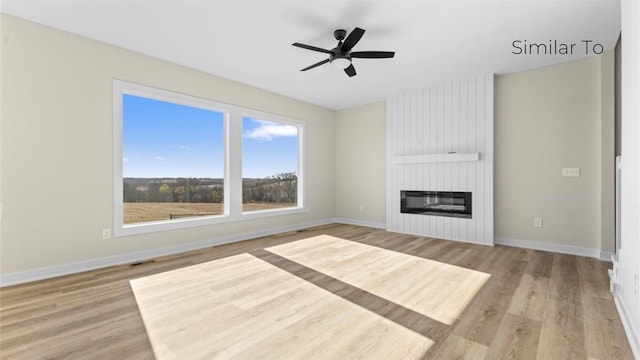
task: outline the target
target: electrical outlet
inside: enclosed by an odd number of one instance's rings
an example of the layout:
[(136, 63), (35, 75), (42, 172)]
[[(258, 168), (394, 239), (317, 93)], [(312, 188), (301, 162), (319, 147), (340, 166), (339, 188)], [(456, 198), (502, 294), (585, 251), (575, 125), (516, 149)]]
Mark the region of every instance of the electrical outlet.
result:
[(579, 177), (580, 175), (580, 168), (562, 168), (562, 176), (565, 177)]
[(364, 205), (359, 205), (359, 210), (361, 213), (364, 209)]
[(543, 222), (542, 218), (534, 218), (534, 227), (538, 228), (542, 228), (543, 226)]
[(110, 228), (106, 228), (102, 230), (102, 237), (105, 241), (106, 240), (111, 238), (111, 230)]

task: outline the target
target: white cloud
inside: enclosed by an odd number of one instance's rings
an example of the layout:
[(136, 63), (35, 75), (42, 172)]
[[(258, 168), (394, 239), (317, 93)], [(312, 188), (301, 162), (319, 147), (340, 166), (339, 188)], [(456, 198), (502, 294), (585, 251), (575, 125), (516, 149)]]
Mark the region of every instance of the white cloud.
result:
[(124, 157), (122, 159), (123, 162), (127, 162), (130, 160), (128, 158)]
[(167, 160), (166, 158), (158, 156), (155, 156), (155, 160), (159, 161), (163, 161)]
[(190, 147), (186, 145), (180, 145), (180, 150), (190, 150)]
[(244, 137), (257, 140), (270, 141), (277, 137), (288, 137), (297, 136), (297, 128), (294, 126), (275, 123), (266, 121), (258, 120), (251, 120), (255, 123), (258, 123), (260, 126), (245, 132)]

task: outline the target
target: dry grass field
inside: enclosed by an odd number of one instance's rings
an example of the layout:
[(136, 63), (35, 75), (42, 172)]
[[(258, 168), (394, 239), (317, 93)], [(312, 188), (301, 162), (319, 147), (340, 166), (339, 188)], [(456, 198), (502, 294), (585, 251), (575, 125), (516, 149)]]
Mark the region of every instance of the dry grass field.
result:
[[(146, 203), (136, 202), (134, 203), (124, 203), (124, 223), (128, 224), (144, 222), (169, 220), (172, 214), (174, 218), (183, 218), (195, 216), (220, 215), (224, 213), (223, 204), (219, 203), (172, 203), (162, 202)], [(252, 211), (289, 207), (296, 206), (291, 203), (249, 203), (243, 205), (243, 211)]]

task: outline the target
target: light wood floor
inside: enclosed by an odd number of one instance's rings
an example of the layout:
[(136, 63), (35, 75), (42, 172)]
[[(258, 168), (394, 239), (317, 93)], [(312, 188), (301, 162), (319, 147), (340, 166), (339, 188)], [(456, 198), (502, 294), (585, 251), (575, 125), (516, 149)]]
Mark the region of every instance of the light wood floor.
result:
[(432, 344), (431, 340), (384, 317), (357, 305), (250, 254), (242, 254), (130, 281), (132, 285), (156, 359), (349, 359), (366, 359), (411, 360), (420, 359)]
[[(346, 225), (329, 225), (302, 231), (288, 233), (161, 258), (136, 266), (120, 266), (0, 289), (0, 359), (153, 359), (153, 352), (129, 280), (246, 253), (278, 268), (286, 279), (325, 291), (327, 304), (332, 301), (357, 315), (363, 309), (380, 316), (374, 320), (432, 340), (423, 357), (427, 359), (633, 359), (623, 329), (608, 288), (607, 264), (594, 259), (500, 246), (487, 247), (386, 232), (382, 230)], [(465, 309), (448, 324), (385, 298), (377, 289), (361, 289), (355, 281), (335, 272), (332, 276), (315, 269), (324, 265), (299, 258), (305, 265), (265, 249), (324, 234), (455, 266), (491, 275)]]
[(447, 325), (453, 324), (489, 278), (490, 274), (380, 248), (326, 235), (321, 235), (265, 249), (282, 257), (399, 305)]

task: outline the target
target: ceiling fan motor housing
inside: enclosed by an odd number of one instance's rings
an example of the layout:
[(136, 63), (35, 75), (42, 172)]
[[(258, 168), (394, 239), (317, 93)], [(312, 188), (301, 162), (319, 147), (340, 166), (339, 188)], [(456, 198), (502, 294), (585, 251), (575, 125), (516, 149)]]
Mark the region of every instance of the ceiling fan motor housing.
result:
[(339, 60), (335, 64), (340, 63), (340, 67), (345, 68), (351, 64), (351, 59), (350, 52), (342, 51), (341, 47), (343, 43), (342, 42), (346, 37), (347, 31), (343, 29), (338, 29), (334, 31), (334, 35), (335, 39), (339, 41), (338, 46), (331, 50), (330, 59), (330, 63), (334, 63), (335, 60)]
[(332, 52), (334, 53), (330, 54), (330, 61), (332, 62), (337, 59), (345, 59), (351, 61), (351, 58), (350, 53), (340, 52), (339, 50), (336, 52)]

